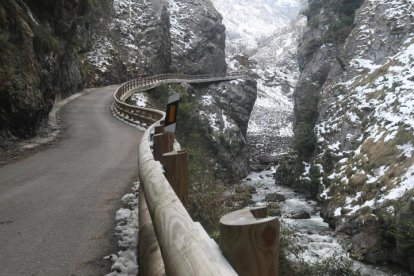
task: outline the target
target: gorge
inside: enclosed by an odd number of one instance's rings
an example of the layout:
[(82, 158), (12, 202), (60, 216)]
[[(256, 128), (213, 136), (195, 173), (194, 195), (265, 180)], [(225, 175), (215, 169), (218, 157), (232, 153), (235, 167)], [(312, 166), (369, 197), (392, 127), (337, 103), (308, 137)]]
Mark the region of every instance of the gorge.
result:
[[(174, 84), (161, 86), (149, 92), (133, 95), (129, 103), (163, 109), (167, 97), (175, 92), (181, 95), (177, 140), (190, 151), (191, 194), (190, 213), (217, 239), (217, 218), (224, 212), (249, 205), (268, 201), (288, 227), (292, 226), (309, 244), (306, 262), (318, 263), (332, 247), (348, 260), (352, 259), (364, 275), (410, 275), (414, 270), (414, 0), (408, 0), (210, 0), (95, 0), (51, 1), (5, 0), (0, 3), (0, 164), (4, 165), (25, 151), (19, 147), (30, 138), (50, 135), (49, 113), (57, 102), (87, 88), (119, 84), (129, 79), (163, 73), (204, 74), (222, 73), (241, 70), (247, 72), (248, 78), (207, 84)], [(309, 213), (310, 218), (294, 219), (290, 217), (296, 210)], [(281, 193), (286, 199), (273, 203), (268, 194)], [(349, 241), (347, 246), (338, 245), (341, 240)], [(404, 270), (394, 271), (396, 265)]]

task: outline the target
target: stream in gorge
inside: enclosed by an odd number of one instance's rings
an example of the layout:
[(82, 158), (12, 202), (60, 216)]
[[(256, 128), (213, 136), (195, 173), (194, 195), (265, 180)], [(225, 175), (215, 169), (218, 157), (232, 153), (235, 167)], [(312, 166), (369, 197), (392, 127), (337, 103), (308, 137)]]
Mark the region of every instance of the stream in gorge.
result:
[[(298, 238), (298, 245), (304, 249), (299, 256), (305, 262), (310, 262), (314, 263), (332, 256), (348, 256), (341, 237), (337, 237), (335, 233), (323, 219), (319, 214), (318, 202), (308, 199), (303, 195), (298, 193), (288, 187), (276, 185), (273, 175), (276, 171), (275, 167), (270, 168), (272, 169), (259, 172), (252, 172), (241, 182), (243, 184), (254, 187), (256, 191), (252, 196), (252, 200), (258, 205), (266, 204), (265, 199), (266, 195), (277, 193), (284, 196), (286, 200), (280, 202), (281, 211), (281, 215), (280, 219), (282, 228), (291, 230)], [(394, 270), (387, 266), (376, 266), (362, 263), (357, 261), (353, 261), (355, 269), (360, 269), (362, 276), (379, 276), (400, 275), (405, 276), (410, 274)], [(296, 219), (290, 218), (292, 214), (296, 214), (304, 211), (310, 214), (310, 218), (306, 219)], [(287, 256), (291, 261), (295, 261), (295, 256)]]

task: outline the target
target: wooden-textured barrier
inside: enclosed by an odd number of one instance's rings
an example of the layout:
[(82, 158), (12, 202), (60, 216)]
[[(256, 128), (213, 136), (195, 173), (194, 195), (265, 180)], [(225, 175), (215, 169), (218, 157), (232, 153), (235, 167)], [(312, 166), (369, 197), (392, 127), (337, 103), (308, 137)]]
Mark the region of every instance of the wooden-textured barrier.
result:
[(164, 128), (161, 123), (165, 115), (162, 111), (125, 104), (126, 99), (136, 92), (148, 90), (165, 83), (196, 83), (229, 80), (246, 77), (244, 73), (235, 72), (228, 74), (204, 75), (192, 75), (166, 74), (130, 81), (120, 86), (114, 94), (114, 111), (119, 117), (128, 122), (141, 125), (147, 128), (140, 142), (138, 164), (142, 192), (140, 192), (139, 205), (140, 230), (139, 251), (140, 275), (170, 275), (175, 276), (210, 275), (215, 276), (238, 275), (277, 275), (277, 268), (279, 236), (279, 222), (274, 218), (268, 218), (266, 210), (262, 208), (240, 210), (223, 217), (221, 221), (221, 233), (220, 244), (221, 250), (200, 225), (192, 220), (184, 206), (188, 201), (188, 157), (186, 151), (173, 150), (174, 135), (170, 133), (164, 133)]
[(247, 208), (233, 212), (222, 217), (220, 221), (220, 247), (224, 254), (238, 274), (244, 276), (254, 275), (269, 276), (273, 276), (278, 275), (279, 243), (279, 221), (274, 217), (267, 217), (267, 207), (261, 207), (257, 208)]
[(141, 185), (144, 192), (146, 201), (148, 208), (160, 246), (166, 270), (167, 275), (175, 275), (179, 276), (192, 275), (237, 275), (219, 250), (212, 245), (212, 241), (206, 238), (206, 234), (202, 228), (196, 226), (164, 175), (163, 169), (160, 163), (155, 161), (150, 146), (150, 133), (153, 127), (149, 127), (144, 134), (139, 146), (139, 170)]
[(162, 157), (166, 177), (176, 194), (184, 206), (188, 206), (188, 186), (189, 182), (188, 159), (188, 153), (183, 150), (178, 151), (174, 151), (163, 154), (163, 159)]
[(139, 256), (138, 260), (139, 264), (139, 275), (154, 276), (159, 276), (166, 275), (163, 261), (160, 249), (158, 242), (151, 219), (142, 189), (140, 188), (138, 202), (139, 200), (139, 243), (138, 248)]
[(154, 134), (153, 136), (154, 150), (153, 155), (154, 153), (154, 160), (162, 162), (163, 160), (163, 154), (170, 152), (173, 150), (174, 138), (174, 134), (172, 133), (166, 132), (168, 133), (164, 133)]
[(227, 73), (204, 75), (167, 74), (162, 74), (144, 78), (130, 80), (119, 87), (114, 94), (114, 110), (117, 115), (124, 120), (134, 124), (139, 124), (148, 127), (159, 120), (164, 116), (164, 112), (154, 109), (137, 107), (124, 102), (133, 94), (137, 92), (149, 90), (164, 84), (175, 83), (201, 83), (219, 81), (232, 80), (246, 77), (246, 72), (231, 72)]

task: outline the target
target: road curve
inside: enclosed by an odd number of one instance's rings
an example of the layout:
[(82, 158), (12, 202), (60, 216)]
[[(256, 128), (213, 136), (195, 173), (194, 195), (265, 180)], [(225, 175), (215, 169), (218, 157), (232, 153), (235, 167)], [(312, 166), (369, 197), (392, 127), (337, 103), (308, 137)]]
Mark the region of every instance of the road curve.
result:
[(103, 275), (109, 272), (110, 266), (109, 261), (104, 261), (102, 257), (115, 252), (117, 248), (114, 236), (114, 214), (120, 206), (120, 199), (129, 189), (132, 180), (137, 178), (138, 141), (141, 135), (140, 131), (124, 124), (111, 116), (110, 107), (116, 87), (97, 88), (87, 93), (65, 106), (61, 111), (62, 127), (62, 139), (54, 145), (25, 159), (0, 168), (0, 275), (63, 276), (74, 276)]

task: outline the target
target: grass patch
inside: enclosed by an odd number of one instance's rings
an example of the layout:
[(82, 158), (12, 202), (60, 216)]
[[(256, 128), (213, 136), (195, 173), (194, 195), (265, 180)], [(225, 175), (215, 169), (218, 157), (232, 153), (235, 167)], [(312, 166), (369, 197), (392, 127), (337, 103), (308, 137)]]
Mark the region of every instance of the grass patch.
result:
[(361, 271), (353, 269), (353, 261), (343, 256), (334, 256), (319, 261), (313, 264), (305, 263), (304, 266), (298, 275), (303, 276), (330, 276), (334, 275), (347, 276), (361, 276)]
[(400, 126), (398, 131), (393, 141), (395, 145), (401, 145), (406, 144), (410, 142), (414, 145), (414, 134), (412, 130), (407, 130), (404, 126)]
[(368, 139), (362, 144), (361, 151), (362, 154), (367, 154), (368, 158), (363, 162), (363, 169), (366, 171), (371, 173), (373, 169), (378, 168), (382, 166), (386, 166), (390, 165), (395, 162), (396, 158), (400, 153), (393, 141), (385, 142), (381, 140), (374, 143), (374, 139)]
[(368, 179), (366, 175), (364, 174), (355, 174), (351, 176), (349, 180), (349, 184), (348, 184), (351, 190), (351, 193), (355, 194), (358, 191), (363, 187), (364, 187), (367, 180)]
[(380, 77), (384, 77), (387, 73), (390, 67), (396, 65), (396, 61), (390, 61), (378, 68), (371, 73), (365, 75), (365, 76), (358, 80), (357, 86), (365, 86), (371, 84), (375, 82), (375, 80), (379, 79)]

